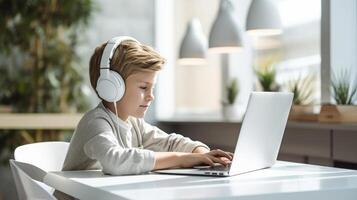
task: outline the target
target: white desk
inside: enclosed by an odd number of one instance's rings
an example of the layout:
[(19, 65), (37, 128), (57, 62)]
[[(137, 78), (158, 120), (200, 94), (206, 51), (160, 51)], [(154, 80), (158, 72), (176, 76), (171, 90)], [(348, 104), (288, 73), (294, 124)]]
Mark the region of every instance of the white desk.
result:
[(238, 199), (262, 199), (269, 200), (290, 199), (288, 200), (299, 199), (307, 200), (310, 199), (342, 199), (346, 200), (351, 199), (357, 200), (357, 171), (327, 167), (278, 161), (276, 165), (271, 168), (231, 177), (215, 177), (193, 176), (169, 175), (152, 174), (125, 176), (111, 176), (103, 175), (101, 171), (82, 171), (50, 172), (44, 177), (44, 182), (55, 188), (78, 198), (87, 200), (96, 199), (107, 200), (116, 199)]

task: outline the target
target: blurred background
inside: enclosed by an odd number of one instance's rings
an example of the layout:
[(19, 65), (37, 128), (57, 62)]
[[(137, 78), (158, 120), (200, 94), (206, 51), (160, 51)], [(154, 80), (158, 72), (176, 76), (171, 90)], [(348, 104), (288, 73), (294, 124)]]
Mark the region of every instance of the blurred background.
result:
[(298, 162), (357, 169), (357, 2), (353, 0), (137, 0), (86, 0), (68, 1), (0, 0), (0, 179), (0, 199), (16, 199), (16, 192), (8, 162), (13, 156), (14, 148), (24, 144), (45, 141), (70, 141), (73, 131), (84, 112), (96, 106), (99, 101), (89, 83), (89, 59), (95, 48), (115, 36), (126, 35), (134, 37), (142, 43), (153, 47), (168, 60), (160, 74), (155, 91), (156, 98), (144, 119), (169, 133), (175, 132), (206, 143), (212, 148), (222, 148), (232, 152), (251, 91), (289, 91), (294, 93), (294, 101), (278, 159)]

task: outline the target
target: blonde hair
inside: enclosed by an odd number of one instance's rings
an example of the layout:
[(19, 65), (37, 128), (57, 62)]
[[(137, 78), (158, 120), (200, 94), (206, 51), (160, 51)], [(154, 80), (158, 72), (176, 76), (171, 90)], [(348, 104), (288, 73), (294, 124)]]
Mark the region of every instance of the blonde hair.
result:
[[(125, 81), (129, 76), (137, 72), (144, 71), (157, 71), (161, 70), (165, 60), (162, 56), (150, 47), (145, 45), (140, 44), (134, 41), (128, 40), (122, 42), (116, 49), (110, 63), (110, 69), (115, 71), (119, 73)], [(96, 48), (90, 60), (89, 67), (89, 71), (90, 81), (91, 85), (96, 92), (97, 81), (99, 77), (100, 73), (100, 63), (103, 51), (107, 43), (104, 43)]]

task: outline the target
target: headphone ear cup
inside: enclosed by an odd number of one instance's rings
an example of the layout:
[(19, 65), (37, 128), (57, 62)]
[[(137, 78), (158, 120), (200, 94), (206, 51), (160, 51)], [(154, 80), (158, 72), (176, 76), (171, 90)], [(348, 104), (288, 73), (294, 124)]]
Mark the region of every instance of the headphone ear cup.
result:
[(108, 102), (116, 102), (120, 100), (123, 96), (125, 92), (125, 84), (123, 79), (117, 72), (110, 70), (106, 77), (101, 74), (99, 78), (98, 78), (96, 90), (97, 90), (99, 96), (104, 100)]
[(115, 71), (111, 70), (110, 69), (111, 74), (116, 81), (115, 80), (117, 93), (116, 101), (117, 101), (121, 100), (124, 95), (125, 91), (125, 84), (124, 80), (120, 74)]

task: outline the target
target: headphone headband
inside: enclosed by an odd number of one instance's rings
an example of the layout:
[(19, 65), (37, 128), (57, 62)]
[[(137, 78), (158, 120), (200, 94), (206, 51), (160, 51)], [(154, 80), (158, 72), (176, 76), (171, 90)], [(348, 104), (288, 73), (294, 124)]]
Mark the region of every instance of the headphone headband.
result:
[(127, 40), (131, 40), (136, 42), (139, 43), (137, 40), (131, 37), (127, 36), (118, 36), (120, 37), (115, 37), (109, 40), (106, 45), (101, 58), (100, 65), (100, 69), (108, 69), (109, 71), (110, 66), (110, 62), (116, 49), (121, 43), (122, 42)]

